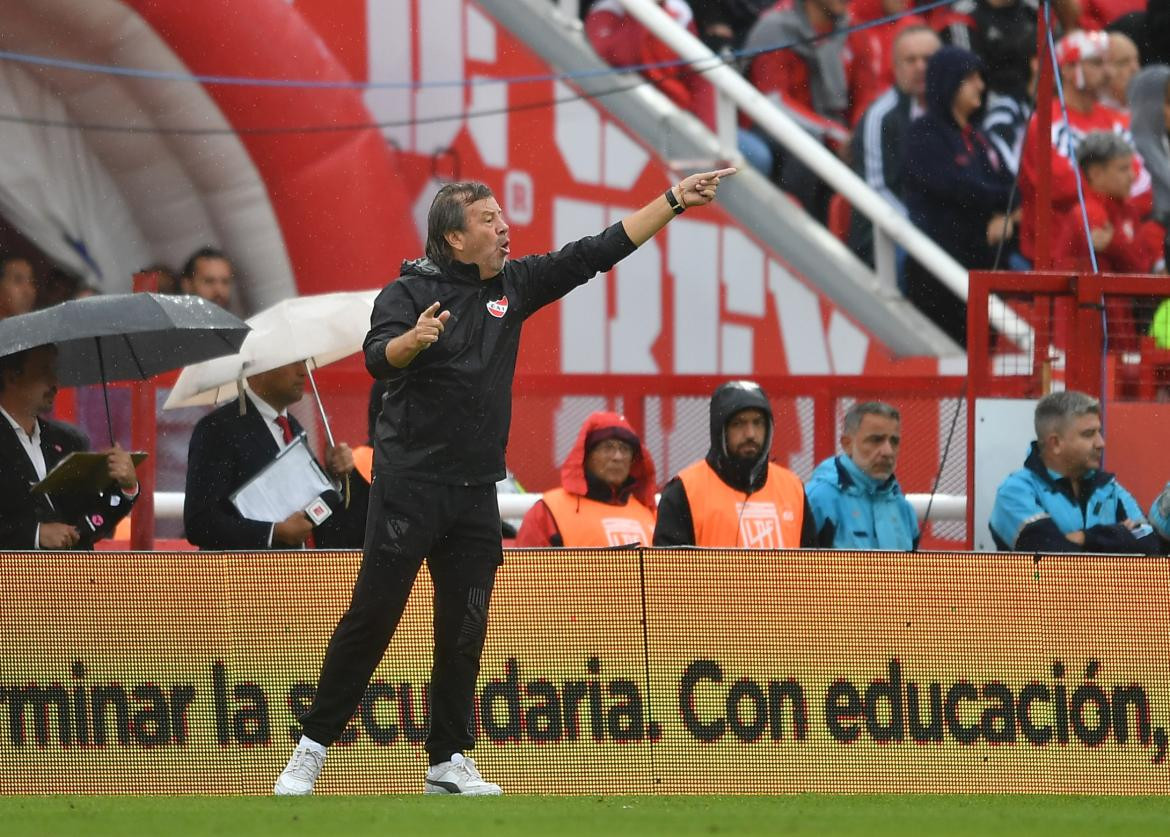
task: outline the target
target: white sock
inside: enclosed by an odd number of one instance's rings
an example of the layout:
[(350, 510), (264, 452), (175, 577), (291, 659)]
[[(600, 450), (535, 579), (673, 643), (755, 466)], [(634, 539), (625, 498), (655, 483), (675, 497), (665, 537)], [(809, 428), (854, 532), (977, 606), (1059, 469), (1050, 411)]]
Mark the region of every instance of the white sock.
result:
[(312, 751), (317, 752), (321, 754), (325, 754), (327, 750), (325, 746), (311, 739), (304, 735), (302, 735), (298, 743), (298, 746), (307, 748)]

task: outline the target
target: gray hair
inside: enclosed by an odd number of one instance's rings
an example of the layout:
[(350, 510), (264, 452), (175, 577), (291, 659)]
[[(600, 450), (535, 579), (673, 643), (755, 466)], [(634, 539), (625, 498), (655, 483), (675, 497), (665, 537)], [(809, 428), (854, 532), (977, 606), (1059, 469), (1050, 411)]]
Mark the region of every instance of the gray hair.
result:
[(1076, 150), (1076, 160), (1082, 170), (1086, 170), (1091, 165), (1107, 163), (1120, 157), (1133, 156), (1134, 148), (1120, 135), (1110, 131), (1095, 131), (1087, 134), (1079, 143)]
[(887, 403), (879, 401), (869, 401), (853, 404), (845, 414), (843, 424), (843, 433), (851, 436), (857, 433), (860, 428), (864, 415), (877, 415), (900, 422), (901, 418), (900, 413), (896, 408)]
[(442, 267), (449, 265), (453, 259), (453, 253), (445, 237), (448, 232), (464, 231), (466, 227), (466, 208), (480, 200), (493, 197), (493, 193), (487, 185), (477, 181), (457, 181), (445, 185), (436, 193), (428, 213), (428, 232), (426, 244), (426, 255), (433, 262)]
[(1077, 391), (1052, 392), (1040, 400), (1036, 406), (1034, 419), (1036, 438), (1041, 444), (1048, 435), (1061, 433), (1072, 419), (1089, 414), (1100, 415), (1100, 404), (1099, 400), (1085, 393)]

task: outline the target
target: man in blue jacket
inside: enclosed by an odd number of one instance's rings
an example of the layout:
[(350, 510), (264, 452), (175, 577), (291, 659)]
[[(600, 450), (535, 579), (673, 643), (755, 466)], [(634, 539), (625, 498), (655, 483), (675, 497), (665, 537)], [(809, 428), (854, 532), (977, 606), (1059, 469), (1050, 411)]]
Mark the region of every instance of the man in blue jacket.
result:
[(1164, 552), (1170, 551), (1170, 482), (1152, 503), (1149, 514), (1149, 521), (1163, 542)]
[(1010, 474), (999, 487), (989, 523), (991, 533), (999, 549), (1006, 551), (1124, 553), (1158, 554), (1160, 547), (1157, 536), (1146, 520), (1136, 500), (1110, 473), (1099, 470), (1104, 448), (1099, 401), (1083, 392), (1055, 392), (1041, 399), (1035, 410), (1036, 437), (1023, 468)]
[(838, 549), (867, 549), (912, 551), (918, 546), (919, 532), (915, 513), (902, 492), (894, 473), (901, 440), (899, 411), (887, 403), (874, 401), (855, 404), (845, 414), (841, 443), (844, 453), (825, 460), (816, 469), (806, 487), (806, 495), (815, 519), (819, 546)]

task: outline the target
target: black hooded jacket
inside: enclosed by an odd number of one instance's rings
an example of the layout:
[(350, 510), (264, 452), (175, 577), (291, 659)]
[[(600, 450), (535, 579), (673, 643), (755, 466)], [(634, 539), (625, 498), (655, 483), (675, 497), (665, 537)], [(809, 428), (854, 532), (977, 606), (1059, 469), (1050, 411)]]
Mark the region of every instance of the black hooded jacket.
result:
[(981, 109), (970, 115), (968, 128), (962, 129), (952, 114), (952, 102), (965, 77), (984, 68), (978, 56), (966, 50), (949, 46), (940, 48), (931, 59), (927, 70), (926, 113), (910, 125), (907, 140), (904, 185), (906, 203), (912, 222), (966, 268), (990, 268), (994, 261), (995, 250), (986, 241), (987, 225), (994, 214), (1007, 212), (1013, 178), (1005, 163), (993, 149), (986, 135), (976, 127), (982, 119)]
[[(710, 447), (705, 459), (722, 481), (730, 487), (745, 494), (745, 499), (763, 487), (767, 482), (769, 457), (774, 433), (774, 419), (770, 403), (758, 385), (745, 381), (735, 381), (721, 385), (712, 396), (709, 413), (710, 427)], [(661, 494), (654, 536), (654, 546), (694, 545), (695, 540), (693, 519), (684, 486), (680, 478), (676, 476), (664, 488)], [(747, 409), (759, 409), (765, 414), (767, 427), (765, 441), (758, 456), (750, 461), (731, 457), (726, 448), (726, 425), (736, 414)], [(815, 522), (805, 497), (800, 546), (804, 549), (817, 546)]]
[[(444, 268), (427, 259), (404, 262), (401, 277), (386, 287), (376, 300), (364, 346), (366, 367), (374, 377), (386, 380), (388, 387), (375, 431), (375, 472), (449, 485), (484, 485), (505, 477), (505, 451), (510, 425), (513, 378), (523, 322), (532, 314), (613, 265), (636, 249), (619, 222), (600, 234), (572, 242), (556, 252), (510, 260), (498, 276), (483, 281), (476, 266), (455, 262)], [(420, 314), (434, 302), (452, 313), (440, 338), (401, 370), (392, 366), (385, 357), (387, 342), (415, 327)]]

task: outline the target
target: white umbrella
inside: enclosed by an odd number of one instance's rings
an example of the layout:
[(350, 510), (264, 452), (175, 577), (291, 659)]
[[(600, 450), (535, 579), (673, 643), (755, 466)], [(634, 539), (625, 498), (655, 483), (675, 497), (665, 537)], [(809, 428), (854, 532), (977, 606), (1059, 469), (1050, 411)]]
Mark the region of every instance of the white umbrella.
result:
[(307, 361), (310, 380), (330, 445), (335, 444), (311, 371), (360, 351), (370, 324), (370, 315), (379, 290), (345, 292), (288, 298), (246, 320), (251, 328), (238, 353), (191, 365), (184, 368), (164, 405), (165, 409), (220, 403), (242, 395), (239, 388), (246, 377), (300, 361)]

